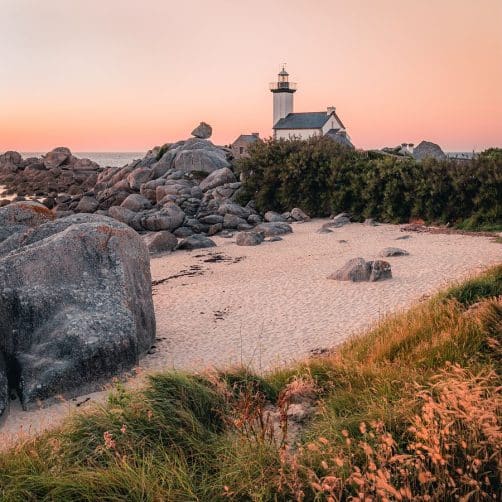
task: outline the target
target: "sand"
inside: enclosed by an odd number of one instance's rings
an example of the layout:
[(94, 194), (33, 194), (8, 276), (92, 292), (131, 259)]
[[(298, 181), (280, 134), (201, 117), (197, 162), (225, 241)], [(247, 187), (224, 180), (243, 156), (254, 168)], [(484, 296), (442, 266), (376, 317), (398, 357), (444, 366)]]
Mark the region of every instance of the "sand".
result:
[[(140, 367), (147, 372), (174, 368), (199, 371), (209, 367), (243, 364), (262, 371), (308, 356), (314, 351), (335, 346), (351, 335), (366, 329), (385, 316), (405, 308), (445, 286), (502, 261), (502, 246), (487, 237), (418, 233), (404, 234), (399, 226), (391, 225), (367, 226), (353, 223), (327, 234), (315, 233), (324, 220), (294, 225), (294, 232), (279, 242), (267, 242), (255, 247), (238, 247), (231, 238), (213, 237), (218, 247), (187, 252), (183, 251), (151, 259), (152, 280), (162, 282), (153, 287), (157, 324), (156, 352), (142, 359)], [(31, 412), (21, 412), (15, 405), (0, 431), (0, 446), (19, 434), (20, 427), (28, 435), (55, 425), (76, 409), (84, 409), (91, 403), (104, 401), (107, 390)], [(327, 276), (342, 266), (351, 258), (378, 259), (381, 249), (393, 246), (409, 251), (409, 256), (386, 258), (392, 265), (393, 279), (374, 283), (356, 283), (328, 280)], [(128, 385), (139, 385), (140, 377), (130, 379)], [(75, 405), (88, 397), (89, 401), (79, 408)], [(395, 240), (404, 235), (411, 235), (407, 240)]]

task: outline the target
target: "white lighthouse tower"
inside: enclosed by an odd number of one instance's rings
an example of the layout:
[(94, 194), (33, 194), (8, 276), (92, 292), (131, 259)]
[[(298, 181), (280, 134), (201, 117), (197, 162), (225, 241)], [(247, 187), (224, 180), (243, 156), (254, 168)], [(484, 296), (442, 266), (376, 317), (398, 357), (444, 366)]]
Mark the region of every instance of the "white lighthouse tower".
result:
[(270, 89), (273, 94), (273, 126), (275, 126), (279, 120), (286, 117), (289, 113), (293, 113), (293, 95), (296, 91), (296, 83), (289, 82), (289, 75), (286, 71), (284, 65), (278, 76), (278, 81), (270, 84)]

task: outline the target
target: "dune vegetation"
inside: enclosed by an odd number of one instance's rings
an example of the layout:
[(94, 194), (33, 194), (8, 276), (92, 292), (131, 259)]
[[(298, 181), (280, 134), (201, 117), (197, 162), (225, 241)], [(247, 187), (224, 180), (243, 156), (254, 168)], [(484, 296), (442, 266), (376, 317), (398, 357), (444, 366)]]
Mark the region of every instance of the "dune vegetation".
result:
[[(245, 368), (194, 374), (172, 372), (152, 376), (143, 390), (130, 392), (118, 384), (106, 405), (75, 415), (61, 427), (38, 438), (26, 440), (0, 456), (0, 499), (6, 501), (63, 500), (80, 501), (294, 500), (298, 501), (381, 500), (499, 500), (502, 468), (501, 392), (502, 350), (502, 265), (421, 302), (409, 310), (382, 320), (373, 330), (349, 340), (332, 353), (259, 375)], [(292, 430), (289, 410), (310, 402), (316, 409), (299, 430)]]
[(490, 148), (468, 161), (426, 159), (419, 162), (408, 156), (389, 155), (379, 151), (355, 151), (324, 137), (314, 137), (307, 140), (268, 140), (253, 143), (249, 149), (249, 157), (240, 159), (237, 165), (245, 179), (241, 202), (253, 199), (260, 210), (288, 211), (295, 207), (300, 207), (312, 216), (324, 217), (344, 211), (351, 213), (357, 221), (372, 218), (389, 223), (406, 223), (413, 219), (421, 219), (428, 223), (451, 224), (466, 230), (502, 231), (502, 149)]

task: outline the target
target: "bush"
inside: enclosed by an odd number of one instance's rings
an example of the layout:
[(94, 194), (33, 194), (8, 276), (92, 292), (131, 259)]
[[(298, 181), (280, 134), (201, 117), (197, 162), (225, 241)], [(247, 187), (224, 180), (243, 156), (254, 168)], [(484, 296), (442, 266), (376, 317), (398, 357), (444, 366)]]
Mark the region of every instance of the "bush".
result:
[(316, 137), (306, 140), (268, 140), (254, 143), (249, 149), (249, 157), (240, 159), (236, 167), (243, 173), (245, 181), (241, 197), (242, 203), (253, 198), (261, 211), (272, 210), (282, 212), (290, 210), (296, 206), (306, 210), (311, 216), (324, 217), (347, 210), (357, 219), (374, 218), (383, 222), (402, 223), (414, 218), (421, 218), (429, 222), (450, 223), (473, 229), (482, 227), (495, 230), (502, 227), (502, 149), (490, 149), (469, 161), (441, 160), (427, 159), (419, 163), (412, 158), (387, 155), (377, 152), (361, 152), (352, 150), (323, 137)]

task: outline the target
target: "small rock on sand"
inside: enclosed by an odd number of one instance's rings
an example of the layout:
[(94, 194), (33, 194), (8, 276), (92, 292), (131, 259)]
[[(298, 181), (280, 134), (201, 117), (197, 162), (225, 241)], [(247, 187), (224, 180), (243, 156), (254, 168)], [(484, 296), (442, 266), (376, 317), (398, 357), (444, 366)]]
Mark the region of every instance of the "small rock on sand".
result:
[(357, 282), (368, 281), (372, 282), (385, 279), (393, 277), (392, 276), (390, 263), (380, 260), (366, 262), (363, 258), (355, 258), (350, 260), (340, 269), (328, 277), (330, 279)]
[(406, 250), (398, 248), (392, 247), (386, 247), (388, 248), (384, 248), (380, 253), (380, 256), (384, 257), (405, 256), (409, 255), (409, 254)]
[(168, 231), (161, 231), (157, 232), (154, 232), (143, 235), (142, 237), (144, 241), (147, 246), (150, 253), (153, 254), (161, 253), (165, 252), (169, 252), (175, 249), (177, 245), (177, 239), (175, 235)]
[(197, 234), (188, 237), (184, 239), (178, 244), (177, 249), (181, 249), (190, 250), (202, 248), (212, 247), (216, 246), (215, 242), (211, 239), (203, 235)]
[(261, 232), (241, 232), (236, 235), (236, 244), (240, 246), (255, 246), (261, 244), (264, 240), (264, 234)]

